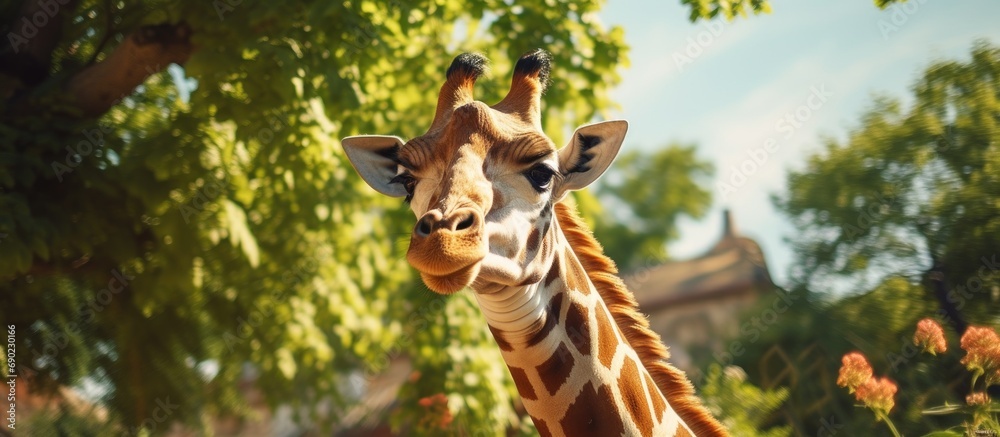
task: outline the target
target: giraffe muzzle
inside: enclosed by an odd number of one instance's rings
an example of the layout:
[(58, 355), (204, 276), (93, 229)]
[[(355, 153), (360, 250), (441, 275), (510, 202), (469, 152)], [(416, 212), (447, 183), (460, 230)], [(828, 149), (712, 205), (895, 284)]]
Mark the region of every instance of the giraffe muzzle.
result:
[(465, 207), (443, 213), (437, 209), (429, 211), (416, 222), (407, 254), (407, 261), (422, 274), (425, 283), (432, 289), (441, 293), (451, 293), (471, 283), (477, 271), (476, 265), (486, 256), (488, 248), (484, 237), (483, 214), (476, 209)]
[(475, 231), (475, 227), (481, 227), (481, 218), (470, 208), (463, 208), (445, 216), (438, 210), (432, 210), (425, 214), (417, 223), (414, 229), (414, 236), (421, 238), (426, 238), (436, 231), (449, 231), (457, 234), (469, 231)]

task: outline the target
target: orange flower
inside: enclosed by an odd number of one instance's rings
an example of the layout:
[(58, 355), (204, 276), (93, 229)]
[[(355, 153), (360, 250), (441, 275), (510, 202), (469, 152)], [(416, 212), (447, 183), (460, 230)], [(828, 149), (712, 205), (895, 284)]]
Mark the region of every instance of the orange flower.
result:
[(967, 395), (966, 400), (967, 404), (971, 406), (976, 406), (985, 405), (989, 403), (990, 399), (985, 392), (975, 392)]
[(451, 412), (448, 408), (448, 399), (446, 395), (442, 393), (437, 394), (419, 399), (418, 404), (428, 410), (426, 415), (423, 416), (419, 422), (419, 427), (427, 429), (433, 429), (435, 428), (443, 430), (447, 428), (452, 422), (454, 418)]
[(445, 429), (451, 424), (454, 419), (450, 411), (446, 409), (443, 414), (439, 420), (438, 424), (441, 429)]
[(842, 366), (840, 370), (837, 382), (838, 386), (847, 387), (852, 394), (856, 389), (867, 381), (872, 378), (873, 372), (871, 367), (866, 358), (859, 352), (852, 352), (842, 356)]
[(855, 395), (857, 400), (861, 402), (873, 410), (882, 412), (886, 416), (894, 406), (894, 396), (898, 390), (897, 385), (887, 378), (878, 378), (872, 377), (858, 387)]
[(426, 408), (432, 407), (437, 404), (447, 405), (447, 396), (442, 393), (437, 393), (437, 394), (419, 399), (418, 404)]
[(914, 344), (923, 348), (924, 351), (934, 355), (946, 352), (947, 346), (944, 336), (942, 327), (935, 321), (929, 318), (924, 318), (918, 322), (916, 331), (913, 338)]
[(987, 375), (989, 384), (1000, 375), (1000, 336), (993, 328), (985, 327), (969, 326), (961, 338), (961, 347), (968, 353), (961, 361), (970, 371)]

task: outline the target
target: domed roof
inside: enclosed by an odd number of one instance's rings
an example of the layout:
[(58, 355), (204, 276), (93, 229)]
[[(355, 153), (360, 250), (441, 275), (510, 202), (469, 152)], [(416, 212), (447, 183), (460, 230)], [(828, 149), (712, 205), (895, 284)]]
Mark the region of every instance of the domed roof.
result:
[(626, 283), (635, 295), (643, 311), (651, 312), (667, 306), (752, 292), (773, 286), (764, 255), (759, 245), (752, 239), (738, 235), (733, 224), (730, 211), (726, 210), (723, 217), (723, 233), (719, 241), (705, 254), (689, 260), (668, 262), (655, 267), (634, 272), (625, 278)]

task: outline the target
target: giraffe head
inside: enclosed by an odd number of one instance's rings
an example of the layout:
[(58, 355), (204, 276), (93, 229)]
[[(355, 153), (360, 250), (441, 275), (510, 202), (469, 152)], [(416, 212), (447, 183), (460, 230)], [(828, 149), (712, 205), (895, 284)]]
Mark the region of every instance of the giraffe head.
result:
[(427, 287), (441, 294), (451, 294), (471, 284), (479, 292), (540, 281), (553, 253), (544, 247), (553, 217), (553, 205), (571, 191), (586, 187), (604, 172), (616, 156), (628, 126), (624, 121), (602, 122), (579, 127), (568, 144), (559, 150), (541, 129), (540, 100), (548, 78), (549, 54), (537, 49), (522, 56), (516, 64), (508, 95), (493, 107), (473, 99), (473, 83), (484, 72), (486, 60), (478, 54), (463, 54), (456, 57), (446, 74), (432, 124), (424, 135), (405, 141), (393, 136), (365, 135), (345, 138), (342, 143), (350, 160), (364, 180), (377, 191), (393, 197), (404, 197), (417, 217), (407, 253), (408, 262), (419, 271)]

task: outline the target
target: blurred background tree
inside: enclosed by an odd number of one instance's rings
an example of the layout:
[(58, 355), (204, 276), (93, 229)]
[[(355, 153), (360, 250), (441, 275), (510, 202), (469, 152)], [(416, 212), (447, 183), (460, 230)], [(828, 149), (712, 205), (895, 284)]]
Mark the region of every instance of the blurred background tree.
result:
[(980, 41), (973, 46), (970, 62), (945, 61), (932, 64), (913, 88), (913, 100), (907, 109), (897, 100), (886, 97), (877, 98), (872, 109), (862, 116), (861, 125), (842, 142), (828, 138), (824, 151), (810, 159), (805, 170), (792, 172), (788, 178), (789, 192), (777, 199), (777, 205), (794, 220), (799, 232), (792, 242), (801, 262), (792, 272), (793, 280), (815, 291), (826, 291), (824, 284), (836, 284), (846, 290), (867, 291), (893, 277), (900, 277), (918, 285), (940, 304), (941, 316), (948, 318), (960, 334), (969, 321), (993, 323), (1000, 307), (1000, 274), (1000, 206), (996, 201), (1000, 183), (1000, 49)]
[(701, 218), (711, 205), (710, 179), (714, 171), (710, 162), (697, 158), (695, 145), (670, 144), (653, 152), (629, 151), (618, 157), (608, 174), (602, 178), (596, 190), (597, 199), (593, 208), (581, 208), (594, 216), (593, 230), (598, 239), (604, 246), (606, 254), (615, 260), (621, 270), (626, 271), (661, 263), (667, 259), (667, 243), (679, 237), (677, 220), (684, 215), (696, 219)]
[[(877, 97), (871, 110), (862, 115), (860, 125), (843, 140), (826, 139), (824, 150), (811, 158), (805, 168), (788, 174), (788, 192), (776, 197), (776, 204), (796, 222), (795, 238), (791, 240), (799, 263), (791, 271), (794, 305), (773, 325), (740, 337), (747, 350), (734, 361), (747, 370), (751, 381), (764, 387), (790, 386), (789, 400), (769, 423), (791, 424), (799, 435), (833, 434), (868, 435), (874, 425), (872, 417), (856, 407), (853, 397), (835, 386), (841, 355), (858, 349), (869, 358), (877, 374), (890, 377), (900, 386), (892, 416), (903, 435), (916, 435), (960, 425), (961, 417), (926, 415), (923, 410), (947, 403), (964, 404), (969, 388), (968, 373), (959, 362), (958, 337), (968, 324), (1000, 326), (1000, 212), (996, 194), (1000, 192), (1000, 47), (977, 41), (967, 62), (941, 61), (933, 63), (913, 86), (913, 96), (907, 105), (888, 97)], [(947, 335), (950, 353), (932, 359), (911, 343), (918, 320), (933, 317), (954, 327)]]

